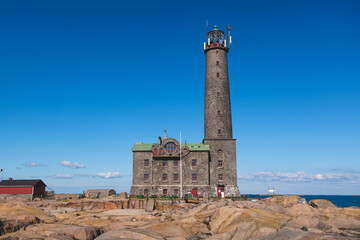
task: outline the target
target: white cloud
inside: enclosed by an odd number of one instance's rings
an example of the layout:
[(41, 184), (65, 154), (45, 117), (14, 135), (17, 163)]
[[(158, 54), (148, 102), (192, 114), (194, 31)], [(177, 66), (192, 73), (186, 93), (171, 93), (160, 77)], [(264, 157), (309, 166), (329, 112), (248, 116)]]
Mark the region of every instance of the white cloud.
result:
[(71, 175), (67, 174), (62, 175), (60, 174), (55, 174), (57, 175), (48, 176), (52, 178), (67, 179), (71, 179), (72, 178)]
[(69, 161), (64, 161), (60, 162), (61, 165), (71, 168), (76, 169), (81, 168), (85, 168), (85, 165), (84, 164), (80, 164), (76, 162), (73, 163)]
[(313, 181), (322, 182), (343, 182), (360, 183), (360, 173), (321, 173), (313, 175), (302, 171), (299, 171), (295, 173), (281, 172), (256, 172), (249, 176), (243, 176), (238, 173), (238, 180), (255, 181), (270, 181), (291, 182), (315, 182)]
[(120, 178), (123, 176), (118, 172), (108, 172), (106, 173), (97, 173), (96, 175), (102, 178), (108, 179), (111, 178)]
[(37, 163), (32, 162), (24, 164), (26, 167), (46, 167), (47, 165), (43, 163)]
[(323, 175), (321, 174), (317, 174), (315, 177), (315, 179), (320, 180), (324, 179), (323, 178)]

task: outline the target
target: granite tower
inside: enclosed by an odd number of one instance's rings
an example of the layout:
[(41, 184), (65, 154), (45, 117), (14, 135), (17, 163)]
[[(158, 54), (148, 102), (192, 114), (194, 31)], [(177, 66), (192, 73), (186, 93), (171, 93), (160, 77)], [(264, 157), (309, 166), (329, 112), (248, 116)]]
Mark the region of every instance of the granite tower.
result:
[[(230, 27), (228, 27), (228, 34), (226, 35), (215, 26), (213, 30), (207, 33), (207, 42), (204, 43), (204, 52), (206, 56), (205, 87), (204, 132), (204, 144), (210, 145), (210, 185), (217, 188), (217, 192), (224, 192), (224, 196), (236, 196), (240, 195), (237, 185), (236, 160), (236, 139), (233, 139), (232, 130), (232, 124), (229, 79), (228, 73), (227, 54), (231, 45)], [(222, 175), (222, 182), (219, 181)]]

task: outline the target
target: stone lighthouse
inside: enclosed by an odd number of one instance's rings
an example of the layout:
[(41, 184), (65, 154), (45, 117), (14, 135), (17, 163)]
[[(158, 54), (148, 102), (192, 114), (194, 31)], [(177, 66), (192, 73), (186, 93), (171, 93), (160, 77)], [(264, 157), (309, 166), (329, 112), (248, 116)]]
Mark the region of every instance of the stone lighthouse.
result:
[(158, 138), (158, 142), (148, 143), (136, 142), (132, 148), (133, 156), (133, 183), (130, 191), (130, 195), (145, 195), (167, 196), (174, 195), (181, 198), (185, 196), (200, 197), (235, 197), (240, 195), (237, 183), (236, 158), (236, 144), (232, 134), (232, 127), (227, 55), (231, 43), (230, 26), (226, 35), (215, 26), (214, 30), (207, 33), (207, 39), (204, 45), (204, 51), (206, 55), (205, 100), (205, 136), (202, 143), (183, 143), (179, 140), (166, 135)]
[(232, 124), (229, 79), (228, 73), (227, 54), (230, 48), (231, 40), (230, 32), (231, 26), (227, 27), (228, 31), (226, 35), (215, 26), (213, 30), (207, 33), (207, 40), (204, 44), (204, 52), (206, 56), (205, 89), (204, 130), (204, 138), (203, 143), (210, 147), (210, 184), (214, 192), (227, 196), (239, 196), (240, 194), (237, 184), (236, 159), (236, 139), (233, 139), (232, 130)]

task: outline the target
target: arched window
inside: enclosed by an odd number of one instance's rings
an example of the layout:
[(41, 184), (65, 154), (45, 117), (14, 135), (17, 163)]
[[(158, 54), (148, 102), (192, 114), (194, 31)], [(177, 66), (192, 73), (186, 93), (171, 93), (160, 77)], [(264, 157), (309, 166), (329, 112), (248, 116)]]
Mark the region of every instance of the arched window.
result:
[(223, 153), (224, 152), (220, 149), (217, 151), (218, 155), (222, 155)]
[(172, 154), (176, 151), (176, 147), (175, 143), (171, 142), (170, 142), (168, 143), (164, 146), (164, 147), (167, 153)]

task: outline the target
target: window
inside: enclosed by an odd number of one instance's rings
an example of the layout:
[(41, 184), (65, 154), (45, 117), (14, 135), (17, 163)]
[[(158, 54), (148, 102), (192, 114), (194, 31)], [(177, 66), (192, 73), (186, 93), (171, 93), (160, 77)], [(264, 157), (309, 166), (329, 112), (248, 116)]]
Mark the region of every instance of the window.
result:
[(168, 165), (168, 161), (167, 160), (163, 160), (162, 162), (162, 166), (165, 167), (169, 166)]
[(149, 159), (145, 159), (144, 161), (144, 165), (145, 167), (149, 167)]
[(197, 165), (197, 159), (192, 159), (192, 167), (196, 167)]
[(223, 160), (218, 160), (218, 167), (223, 167)]
[(164, 146), (164, 147), (167, 153), (172, 154), (176, 151), (176, 147), (175, 143), (171, 142), (170, 142), (168, 143)]
[(220, 96), (220, 92), (217, 92), (217, 96), (219, 97)]
[(148, 196), (149, 191), (147, 190), (149, 189), (144, 189), (144, 196)]
[(216, 65), (219, 65), (219, 61), (216, 61)]
[(149, 182), (149, 174), (144, 174), (144, 182)]
[(219, 77), (219, 73), (217, 73), (217, 77)]
[(219, 115), (222, 113), (219, 111), (216, 113)]
[(179, 192), (179, 189), (175, 188), (174, 191), (174, 195), (177, 196), (178, 196)]
[(179, 174), (174, 174), (173, 177), (173, 181), (175, 182), (179, 181)]
[(193, 182), (197, 182), (197, 174), (192, 174), (192, 180)]
[(174, 160), (173, 162), (173, 166), (176, 167), (180, 166), (179, 165), (179, 160)]
[(168, 180), (168, 175), (167, 174), (163, 174), (162, 176), (162, 180), (163, 182), (167, 182)]
[(218, 149), (217, 153), (219, 154), (217, 155), (222, 155), (223, 151), (220, 149)]
[(222, 134), (221, 133), (221, 130), (219, 128), (218, 130), (218, 135)]
[(218, 176), (218, 180), (221, 181), (223, 180), (223, 174), (219, 174)]
[(163, 195), (167, 195), (167, 189), (163, 189)]

